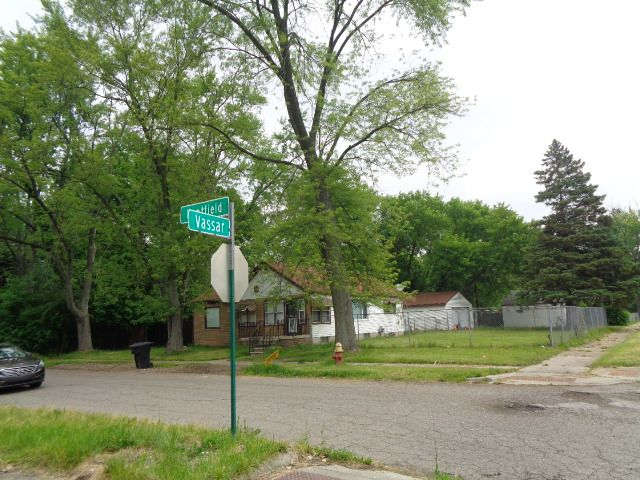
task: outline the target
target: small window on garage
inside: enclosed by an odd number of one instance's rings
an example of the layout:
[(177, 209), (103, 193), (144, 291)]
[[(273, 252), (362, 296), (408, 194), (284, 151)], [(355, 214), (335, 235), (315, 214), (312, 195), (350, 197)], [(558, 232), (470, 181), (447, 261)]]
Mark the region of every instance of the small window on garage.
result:
[(220, 328), (220, 310), (217, 306), (215, 307), (207, 307), (205, 310), (205, 328)]

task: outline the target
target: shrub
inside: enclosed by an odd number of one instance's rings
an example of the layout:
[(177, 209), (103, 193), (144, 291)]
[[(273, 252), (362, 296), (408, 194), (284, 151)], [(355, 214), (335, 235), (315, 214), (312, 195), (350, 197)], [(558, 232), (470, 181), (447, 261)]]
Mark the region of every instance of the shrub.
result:
[(627, 325), (629, 322), (629, 312), (617, 307), (609, 307), (606, 309), (607, 317), (607, 323), (610, 325)]

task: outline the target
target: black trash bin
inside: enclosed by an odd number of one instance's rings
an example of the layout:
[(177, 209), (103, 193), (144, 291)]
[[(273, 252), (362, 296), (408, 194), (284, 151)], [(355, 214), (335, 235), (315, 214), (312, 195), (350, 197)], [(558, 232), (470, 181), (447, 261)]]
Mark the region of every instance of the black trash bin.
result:
[(143, 369), (152, 368), (153, 364), (150, 360), (150, 350), (153, 343), (151, 342), (138, 342), (130, 345), (131, 351), (134, 357), (135, 363), (137, 369)]

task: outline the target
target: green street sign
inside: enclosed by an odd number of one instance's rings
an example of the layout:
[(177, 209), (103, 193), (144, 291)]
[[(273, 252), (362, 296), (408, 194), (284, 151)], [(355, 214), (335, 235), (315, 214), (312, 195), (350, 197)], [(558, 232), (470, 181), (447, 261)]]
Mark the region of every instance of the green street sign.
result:
[(230, 223), (229, 219), (204, 213), (194, 210), (188, 210), (188, 228), (193, 231), (225, 238), (230, 239)]
[(198, 203), (182, 206), (180, 210), (180, 223), (184, 224), (188, 224), (188, 212), (191, 210), (195, 210), (209, 215), (222, 216), (228, 216), (229, 212), (229, 197), (222, 197), (219, 198)]

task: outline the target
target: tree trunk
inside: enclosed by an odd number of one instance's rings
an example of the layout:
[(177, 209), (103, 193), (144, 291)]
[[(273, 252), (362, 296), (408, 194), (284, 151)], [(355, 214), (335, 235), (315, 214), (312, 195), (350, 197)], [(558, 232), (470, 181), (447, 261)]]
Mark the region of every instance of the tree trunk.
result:
[[(348, 278), (339, 244), (333, 232), (337, 227), (335, 219), (331, 214), (332, 225), (323, 233), (322, 254), (329, 279), (335, 318), (335, 341), (341, 343), (345, 351), (356, 351), (358, 346), (353, 319), (352, 304)], [(329, 190), (324, 182), (320, 180), (319, 189), (319, 198), (325, 212), (332, 212), (332, 203)]]
[(167, 350), (172, 351), (180, 351), (184, 348), (181, 310), (181, 305), (179, 297), (177, 281), (175, 272), (171, 272), (168, 279), (167, 286), (171, 309), (171, 313), (167, 323), (168, 337), (167, 346)]
[(70, 252), (67, 252), (67, 260), (68, 264), (66, 268), (62, 268), (62, 263), (58, 258), (57, 262), (64, 281), (65, 300), (67, 307), (74, 317), (76, 325), (78, 341), (78, 350), (84, 352), (93, 350), (89, 306), (91, 292), (96, 251), (96, 229), (94, 227), (89, 230), (89, 240), (87, 249), (86, 266), (82, 287), (81, 298), (78, 306), (73, 289), (73, 259)]
[(78, 351), (85, 352), (93, 350), (92, 338), (91, 333), (90, 317), (88, 312), (84, 312), (79, 315), (75, 317), (78, 341)]

